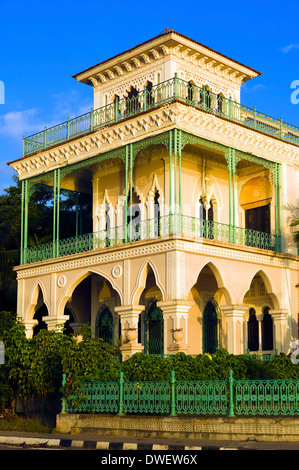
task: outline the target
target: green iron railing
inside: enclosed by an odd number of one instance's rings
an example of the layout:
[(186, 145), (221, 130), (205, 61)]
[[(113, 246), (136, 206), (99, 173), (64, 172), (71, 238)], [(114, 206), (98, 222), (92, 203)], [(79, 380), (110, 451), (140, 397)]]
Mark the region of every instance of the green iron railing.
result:
[(126, 414), (163, 414), (172, 416), (189, 414), (194, 415), (211, 415), (232, 417), (236, 415), (274, 415), (278, 416), (299, 415), (299, 380), (234, 380), (232, 371), (230, 369), (228, 380), (214, 380), (182, 381), (176, 380), (175, 371), (171, 371), (171, 381), (139, 382), (130, 382), (124, 381), (123, 372), (120, 372), (119, 382), (83, 383), (79, 396), (71, 393), (71, 385), (67, 383), (65, 373), (63, 377), (62, 413), (108, 413), (121, 415)]
[(246, 246), (279, 252), (281, 251), (281, 236), (279, 235), (261, 232), (253, 230), (183, 215), (168, 215), (160, 218), (146, 220), (139, 222), (132, 222), (127, 226), (121, 226), (102, 231), (76, 236), (23, 249), (23, 264), (25, 264), (95, 250), (111, 246), (116, 246), (140, 240), (152, 239), (160, 237), (167, 237), (171, 234), (178, 233), (188, 237), (209, 239), (218, 242), (233, 243), (242, 246)]
[(174, 78), (153, 86), (150, 90), (146, 87), (131, 98), (116, 99), (114, 103), (105, 106), (97, 109), (92, 108), (90, 112), (66, 121), (55, 126), (43, 130), (33, 135), (23, 138), (23, 156), (29, 155), (101, 128), (121, 120), (126, 119), (140, 113), (176, 100), (189, 104), (195, 107), (212, 113), (266, 134), (299, 145), (299, 129), (289, 124), (260, 112), (254, 108), (250, 108), (223, 96), (209, 91), (204, 87), (199, 87), (181, 79)]

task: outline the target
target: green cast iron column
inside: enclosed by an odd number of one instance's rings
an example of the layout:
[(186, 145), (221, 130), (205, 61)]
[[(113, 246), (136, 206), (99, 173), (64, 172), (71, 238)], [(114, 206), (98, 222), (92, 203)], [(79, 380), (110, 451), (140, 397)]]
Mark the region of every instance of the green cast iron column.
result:
[(53, 175), (53, 238), (52, 245), (53, 249), (52, 254), (54, 259), (56, 256), (56, 187), (57, 183), (56, 178), (56, 174), (57, 170), (54, 170)]
[(174, 132), (174, 141), (173, 145), (174, 149), (174, 204), (175, 222), (175, 231), (177, 231), (177, 145), (177, 130), (175, 127)]
[(60, 169), (57, 169), (57, 201), (56, 214), (57, 218), (56, 229), (56, 255), (59, 256), (59, 232), (60, 212)]
[(279, 163), (275, 163), (275, 170), (274, 168), (275, 174), (274, 180), (275, 186), (276, 212), (275, 217), (276, 221), (275, 228), (276, 237), (281, 237), (279, 238), (280, 242), (277, 245), (277, 250), (281, 252), (282, 246), (282, 241), (281, 236), (282, 238), (281, 227), (281, 208), (280, 199), (281, 177), (281, 166)]
[(172, 233), (172, 216), (173, 212), (172, 201), (172, 150), (173, 142), (172, 137), (173, 139), (173, 133), (171, 129), (169, 132), (169, 233)]
[(233, 238), (232, 242), (235, 243), (235, 231), (236, 219), (235, 200), (235, 155), (235, 149), (232, 149), (232, 161), (231, 159), (232, 167), (232, 218), (233, 216), (232, 222), (233, 228), (232, 226), (233, 232)]
[(27, 255), (28, 235), (28, 206), (29, 202), (28, 189), (28, 180), (25, 180), (24, 183), (24, 246), (23, 259), (25, 265), (26, 263), (27, 259)]
[(126, 243), (127, 241), (127, 207), (128, 193), (127, 195), (128, 189), (128, 146), (126, 146), (125, 149), (125, 192), (126, 196), (125, 201), (125, 219), (124, 223), (125, 235), (124, 237)]
[(20, 254), (20, 264), (22, 265), (24, 262), (24, 183), (25, 183), (23, 179), (21, 182), (21, 235)]
[(132, 206), (133, 204), (132, 199), (133, 181), (133, 156), (132, 145), (131, 143), (129, 149), (130, 167), (130, 232), (129, 237), (130, 235), (130, 242), (132, 239)]
[(182, 209), (181, 190), (181, 174), (182, 154), (182, 139), (181, 130), (179, 130), (178, 141), (179, 162), (179, 233), (181, 233), (181, 229), (182, 213)]
[(231, 158), (231, 148), (229, 148), (228, 151), (228, 164), (229, 182), (229, 243), (231, 240), (231, 228), (232, 219), (231, 200), (231, 169), (232, 165)]

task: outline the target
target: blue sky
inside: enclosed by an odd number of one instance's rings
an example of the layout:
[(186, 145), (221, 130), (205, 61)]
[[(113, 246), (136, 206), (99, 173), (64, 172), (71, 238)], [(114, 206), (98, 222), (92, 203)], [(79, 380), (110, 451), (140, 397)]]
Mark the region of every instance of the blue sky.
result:
[(93, 104), (92, 88), (77, 82), (72, 75), (157, 35), (167, 27), (192, 38), (261, 72), (261, 76), (242, 86), (241, 102), (260, 111), (299, 127), (299, 104), (291, 103), (291, 83), (299, 78), (299, 60), (298, 3), (293, 1), (253, 1), (216, 0), (208, 2), (190, 0), (186, 2), (175, 0), (156, 3), (144, 2), (105, 1), (91, 2), (68, 0), (46, 2), (11, 0), (0, 0), (0, 80), (5, 84), (5, 103), (0, 105), (0, 192), (11, 184), (14, 172), (6, 162), (22, 157), (22, 134), (30, 135), (47, 127), (89, 111)]

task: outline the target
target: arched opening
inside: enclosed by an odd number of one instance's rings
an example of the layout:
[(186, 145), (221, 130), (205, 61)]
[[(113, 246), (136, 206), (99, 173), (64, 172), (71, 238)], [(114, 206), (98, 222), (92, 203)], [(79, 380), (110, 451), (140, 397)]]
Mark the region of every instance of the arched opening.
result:
[(33, 337), (37, 335), (41, 330), (43, 330), (47, 329), (47, 323), (45, 322), (43, 318), (47, 316), (48, 316), (48, 309), (44, 301), (42, 290), (40, 286), (41, 285), (37, 285), (34, 291), (33, 299), (32, 299), (35, 303), (33, 307), (33, 313), (34, 311), (33, 320), (37, 320), (37, 324), (34, 326), (33, 331)]
[(201, 196), (199, 200), (199, 216), (203, 221), (203, 231), (202, 236), (205, 238), (210, 239), (214, 239), (214, 208), (213, 201), (212, 199), (208, 200), (205, 196)]
[(95, 336), (97, 339), (101, 339), (105, 342), (112, 345), (114, 341), (114, 326), (113, 317), (111, 311), (104, 303), (99, 310), (96, 318), (95, 329)]
[(188, 314), (188, 345), (190, 348), (190, 354), (198, 354), (207, 352), (212, 353), (226, 344), (226, 318), (222, 316), (221, 307), (225, 305), (230, 305), (231, 301), (229, 294), (223, 286), (220, 275), (217, 271), (216, 267), (209, 263), (202, 268), (199, 274), (196, 282), (189, 291), (188, 300), (193, 302)]
[[(83, 277), (77, 280), (73, 290), (71, 286), (66, 296), (67, 300), (64, 309), (64, 314), (71, 312), (70, 322), (70, 326), (75, 333), (84, 325), (88, 325), (91, 329), (91, 333), (93, 337), (107, 337), (108, 333), (104, 333), (105, 326), (109, 325), (107, 309), (109, 310), (112, 316), (113, 332), (112, 341), (115, 342), (119, 339), (121, 332), (119, 326), (119, 316), (114, 307), (120, 306), (121, 302), (120, 295), (114, 288), (109, 280), (101, 274), (93, 273), (88, 273)], [(99, 336), (100, 327), (102, 332)], [(63, 309), (63, 304), (59, 307)]]
[(221, 345), (221, 335), (220, 333), (222, 329), (221, 320), (221, 315), (220, 310), (218, 304), (212, 297), (207, 303), (204, 310), (203, 315), (203, 353), (208, 353), (212, 354), (216, 352)]
[(36, 311), (33, 317), (34, 320), (38, 320), (38, 323), (34, 326), (33, 331), (33, 337), (35, 337), (41, 330), (45, 330), (47, 329), (47, 325), (46, 323), (43, 319), (43, 317), (48, 316), (48, 311), (46, 305), (43, 303)]
[(160, 228), (161, 222), (161, 215), (160, 202), (159, 202), (161, 198), (160, 194), (158, 190), (156, 190), (154, 196), (154, 227), (155, 233), (154, 231), (154, 236), (159, 236), (161, 232), (161, 226)]
[(271, 294), (267, 291), (266, 284), (269, 286), (269, 281), (262, 279), (266, 276), (260, 271), (253, 278), (250, 284), (249, 290), (246, 293), (243, 300), (243, 304), (249, 306), (249, 312), (247, 324), (247, 348), (251, 351), (257, 351), (261, 350), (268, 351), (272, 351), (274, 342), (273, 339), (273, 320), (269, 310), (274, 308), (273, 298), (273, 294)]
[(218, 113), (222, 113), (223, 111), (224, 97), (222, 93), (218, 93), (216, 98), (217, 100), (217, 107), (216, 109)]
[(264, 351), (273, 350), (273, 320), (270, 313), (270, 309), (267, 305), (267, 307), (265, 307), (263, 311), (262, 328), (262, 348)]
[(266, 233), (271, 233), (270, 207), (272, 196), (272, 188), (268, 178), (261, 176), (252, 178), (244, 184), (240, 193), (240, 204), (245, 212), (245, 228)]
[(157, 302), (155, 299), (151, 299), (146, 308), (145, 313), (145, 320), (144, 343), (144, 350), (146, 354), (163, 354), (164, 350), (164, 326), (163, 313), (161, 309), (157, 306)]
[(212, 97), (210, 92), (207, 86), (205, 85), (204, 84), (200, 91), (200, 105), (201, 105), (205, 108), (211, 108), (211, 103)]
[(191, 102), (195, 100), (194, 99), (195, 83), (193, 81), (189, 81), (187, 85), (187, 95), (186, 99)]
[(152, 92), (153, 84), (152, 82), (148, 81), (147, 80), (145, 87), (145, 92), (146, 106), (147, 108), (152, 106), (154, 103), (154, 97)]
[(134, 114), (139, 111), (140, 111), (140, 104), (138, 94), (138, 90), (132, 86), (131, 86), (130, 90), (127, 95), (126, 100), (126, 109), (125, 113), (127, 117), (128, 116)]
[(127, 199), (127, 219), (126, 221), (128, 229), (128, 236), (129, 240), (134, 241), (141, 239), (141, 206), (140, 208), (141, 201), (135, 189), (136, 188), (132, 188), (132, 199), (130, 193), (128, 194)]
[(145, 281), (143, 285), (145, 286), (140, 296), (139, 303), (141, 305), (145, 305), (145, 310), (139, 315), (138, 332), (138, 341), (144, 345), (144, 352), (147, 354), (164, 354), (164, 319), (162, 310), (157, 306), (157, 302), (162, 300), (162, 294), (160, 289), (157, 284), (154, 272), (150, 265), (145, 266), (146, 271), (142, 273)]
[(248, 331), (248, 347), (249, 351), (258, 351), (259, 349), (259, 334), (258, 321), (256, 317), (256, 312), (254, 308), (249, 309), (249, 316), (247, 325)]

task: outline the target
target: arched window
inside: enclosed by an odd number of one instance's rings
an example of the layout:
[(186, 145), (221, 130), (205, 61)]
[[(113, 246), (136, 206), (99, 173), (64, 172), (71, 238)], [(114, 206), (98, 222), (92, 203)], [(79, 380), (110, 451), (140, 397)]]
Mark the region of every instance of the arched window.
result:
[(220, 346), (221, 348), (221, 343), (222, 325), (220, 312), (219, 307), (215, 299), (211, 299), (206, 305), (203, 314), (203, 353), (215, 353)]
[(109, 206), (110, 205), (106, 204), (105, 211), (105, 224), (106, 242), (106, 246), (110, 246), (111, 232), (110, 230), (111, 226), (110, 214), (109, 210)]
[(249, 309), (248, 331), (248, 349), (251, 351), (258, 351), (259, 347), (259, 338), (258, 325), (258, 321), (256, 317), (256, 312), (254, 308)]
[(100, 309), (97, 315), (96, 319), (95, 332), (95, 336), (97, 339), (100, 338), (104, 340), (106, 342), (110, 344), (113, 344), (113, 335), (114, 331), (113, 322), (113, 317), (109, 308), (105, 305), (103, 305)]
[(148, 354), (164, 354), (164, 323), (162, 310), (158, 307), (155, 300), (152, 300), (148, 305), (145, 314), (145, 329), (144, 333), (145, 343), (144, 351)]
[(139, 240), (141, 237), (141, 210), (140, 205), (141, 201), (139, 197), (134, 188), (132, 188), (132, 202), (130, 199), (130, 194), (128, 194), (127, 199), (127, 221), (126, 221), (128, 228), (128, 236), (130, 240)]
[[(114, 95), (113, 100), (112, 100), (114, 104), (114, 120), (118, 120), (120, 118), (119, 101), (120, 99), (118, 95)], [(106, 121), (108, 121), (112, 118), (109, 115), (110, 111), (110, 107), (108, 107), (105, 109), (106, 117)]]
[(158, 190), (155, 191), (154, 200), (154, 222), (155, 232), (155, 236), (159, 236), (160, 234), (160, 206), (159, 202), (160, 198), (160, 195)]
[(191, 81), (189, 81), (187, 85), (187, 98), (186, 96), (187, 101), (192, 101), (190, 102), (194, 101), (194, 88), (195, 84)]
[(210, 92), (205, 85), (204, 85), (200, 91), (200, 104), (205, 108), (211, 108), (211, 96)]
[(222, 94), (218, 94), (217, 97), (217, 111), (220, 113), (222, 113), (223, 109), (223, 106), (224, 98)]
[(153, 86), (152, 82), (148, 81), (147, 82), (145, 86), (146, 100), (146, 106), (147, 108), (152, 107), (152, 106), (154, 103), (154, 98), (152, 90)]
[(269, 307), (265, 307), (264, 309), (262, 323), (262, 349), (265, 350), (273, 350), (273, 320), (269, 312), (270, 311)]
[(138, 97), (138, 90), (131, 86), (130, 90), (128, 93), (126, 100), (126, 115), (131, 115), (139, 111), (140, 109), (140, 103)]
[(214, 223), (213, 225), (214, 217), (214, 211), (213, 204), (212, 200), (210, 200), (208, 210), (207, 209), (202, 197), (201, 197), (199, 201), (200, 206), (199, 213), (199, 218), (203, 220), (203, 237), (206, 238), (210, 239), (214, 239)]

